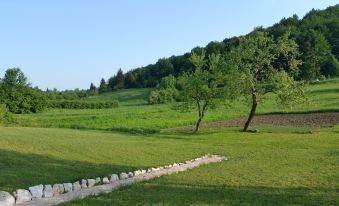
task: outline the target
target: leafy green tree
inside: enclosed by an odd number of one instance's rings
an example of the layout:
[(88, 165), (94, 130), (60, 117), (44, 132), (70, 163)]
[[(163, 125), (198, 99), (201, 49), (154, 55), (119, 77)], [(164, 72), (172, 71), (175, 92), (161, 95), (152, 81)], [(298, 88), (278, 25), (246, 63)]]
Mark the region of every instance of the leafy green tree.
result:
[(177, 82), (175, 77), (173, 75), (169, 75), (169, 76), (162, 78), (156, 90), (155, 90), (150, 93), (149, 100), (149, 104), (158, 104), (174, 102), (177, 98), (178, 100), (178, 91), (176, 87)]
[(27, 79), (23, 73), (20, 69), (21, 68), (12, 68), (7, 70), (6, 69), (5, 75), (2, 81), (5, 86), (9, 88), (20, 87), (24, 87), (29, 86)]
[(43, 110), (47, 105), (46, 99), (41, 90), (37, 88), (31, 88), (29, 82), (28, 84), (27, 79), (23, 73), (19, 68), (12, 68), (7, 70), (6, 71), (4, 77), (1, 81), (0, 88), (0, 103), (5, 104), (9, 111), (15, 113), (35, 113)]
[(100, 85), (98, 90), (99, 92), (99, 94), (103, 94), (103, 93), (107, 92), (107, 86), (106, 82), (104, 78), (102, 78), (100, 82)]
[[(276, 41), (265, 32), (258, 31), (251, 34), (251, 35), (241, 38), (239, 46), (233, 49), (228, 56), (228, 65), (230, 69), (235, 71), (234, 74), (236, 74), (233, 79), (237, 84), (236, 90), (247, 97), (250, 97), (252, 103), (249, 115), (244, 127), (243, 131), (247, 131), (251, 121), (255, 114), (258, 104), (264, 95), (270, 92), (280, 93), (276, 96), (281, 99), (287, 96), (289, 96), (280, 103), (292, 103), (298, 100), (303, 100), (303, 93), (300, 85), (293, 81), (293, 75), (298, 73), (298, 67), (300, 63), (298, 59), (299, 54), (297, 45), (294, 41), (290, 39), (288, 33), (281, 37)], [(284, 59), (284, 64), (277, 64), (276, 61), (279, 58)], [(283, 70), (287, 68), (289, 69), (287, 71)], [(289, 95), (285, 95), (287, 91)]]
[(162, 78), (160, 82), (158, 87), (161, 89), (171, 89), (176, 88), (177, 81), (175, 77), (173, 75), (169, 75), (169, 76)]
[(179, 79), (179, 84), (182, 90), (183, 104), (180, 106), (185, 109), (196, 108), (198, 112), (198, 119), (194, 130), (198, 132), (200, 124), (209, 108), (214, 108), (216, 104), (223, 96), (223, 90), (221, 89), (224, 82), (224, 76), (222, 72), (224, 64), (223, 60), (220, 54), (211, 54), (206, 58), (204, 50), (199, 54), (193, 52), (190, 58), (190, 60), (196, 69), (192, 72), (188, 73), (184, 73)]

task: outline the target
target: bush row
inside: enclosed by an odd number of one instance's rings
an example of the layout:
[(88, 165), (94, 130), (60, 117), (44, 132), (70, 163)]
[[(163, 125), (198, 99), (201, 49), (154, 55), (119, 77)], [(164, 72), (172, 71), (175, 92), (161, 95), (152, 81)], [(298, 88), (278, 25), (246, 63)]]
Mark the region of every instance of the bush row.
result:
[(117, 100), (111, 101), (99, 101), (95, 102), (79, 100), (67, 101), (69, 100), (65, 100), (61, 101), (48, 101), (48, 107), (50, 108), (69, 109), (99, 109), (116, 108), (119, 106), (119, 102)]

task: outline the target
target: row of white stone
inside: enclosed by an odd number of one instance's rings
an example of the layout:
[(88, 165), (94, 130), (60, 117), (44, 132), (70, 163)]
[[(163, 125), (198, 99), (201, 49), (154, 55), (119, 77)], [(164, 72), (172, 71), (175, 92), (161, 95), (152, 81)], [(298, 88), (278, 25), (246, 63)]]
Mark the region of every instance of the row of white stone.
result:
[[(24, 189), (18, 189), (13, 193), (13, 197), (10, 193), (4, 191), (0, 191), (0, 206), (8, 206), (25, 202), (30, 201), (34, 199), (45, 198), (51, 197), (65, 193), (73, 191), (79, 191), (79, 190), (95, 186), (95, 185), (108, 184), (112, 182), (129, 178), (135, 176), (137, 176), (152, 172), (170, 168), (185, 164), (183, 163), (175, 163), (173, 164), (159, 167), (155, 168), (152, 168), (145, 170), (144, 169), (126, 173), (124, 172), (120, 173), (120, 175), (114, 174), (102, 178), (98, 177), (94, 179), (82, 179), (81, 181), (77, 181), (73, 183), (54, 184), (54, 185), (49, 184), (43, 185), (42, 184), (33, 186), (28, 188), (28, 190)], [(186, 161), (185, 163), (189, 163), (203, 159), (209, 157), (209, 154), (201, 157)]]

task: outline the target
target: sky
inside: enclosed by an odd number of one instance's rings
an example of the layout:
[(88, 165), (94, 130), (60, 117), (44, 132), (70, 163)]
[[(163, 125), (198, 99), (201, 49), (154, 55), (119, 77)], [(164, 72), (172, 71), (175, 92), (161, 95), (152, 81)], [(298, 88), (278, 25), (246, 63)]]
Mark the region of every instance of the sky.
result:
[(220, 41), (229, 37), (247, 34), (254, 28), (258, 26), (270, 26), (284, 17), (288, 17), (296, 14), (302, 18), (311, 8), (324, 9), (329, 6), (338, 4), (339, 0), (215, 0), (91, 0), (57, 0), (53, 1), (39, 0), (0, 0), (0, 78), (4, 75), (6, 69), (19, 66), (33, 85), (45, 90), (47, 88), (56, 88), (60, 90), (80, 88), (87, 89), (92, 81), (97, 86), (102, 76), (106, 79), (114, 75), (120, 67), (125, 72), (134, 68), (154, 63), (160, 58), (183, 54), (198, 46), (204, 46), (211, 41)]

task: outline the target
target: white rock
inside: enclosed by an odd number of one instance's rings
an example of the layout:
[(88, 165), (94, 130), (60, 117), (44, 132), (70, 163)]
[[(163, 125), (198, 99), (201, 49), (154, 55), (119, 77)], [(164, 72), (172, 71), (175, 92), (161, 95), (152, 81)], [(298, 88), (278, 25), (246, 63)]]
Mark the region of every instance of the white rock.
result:
[(147, 173), (152, 172), (152, 171), (153, 170), (149, 169), (148, 168)]
[(110, 182), (108, 178), (109, 177), (103, 177), (103, 181), (102, 179), (103, 184), (109, 184)]
[(66, 192), (67, 194), (67, 192), (71, 192), (72, 190), (72, 183), (63, 183), (65, 193)]
[(112, 174), (110, 177), (110, 182), (118, 181), (119, 179), (118, 175), (116, 174)]
[(29, 187), (29, 190), (31, 194), (33, 199), (36, 198), (42, 198), (43, 194), (43, 186), (41, 183), (40, 185), (36, 185), (36, 186)]
[(43, 197), (52, 197), (53, 195), (53, 190), (51, 185), (44, 185), (43, 193)]
[(135, 175), (131, 172), (128, 172), (128, 177), (133, 177)]
[(54, 184), (52, 188), (53, 190), (53, 194), (54, 196), (64, 193), (64, 188), (63, 184)]
[(82, 189), (87, 188), (87, 180), (83, 179), (81, 181), (81, 188), (84, 188)]
[(77, 181), (72, 184), (72, 189), (73, 191), (77, 191), (81, 190), (81, 186), (79, 181)]
[(127, 179), (128, 178), (128, 174), (127, 174), (123, 172), (123, 173), (120, 174), (120, 179)]
[(141, 171), (140, 170), (136, 170), (135, 172), (134, 170), (134, 176), (137, 176), (141, 174)]
[(27, 190), (21, 189), (17, 189), (16, 192), (16, 205), (17, 203), (21, 203), (25, 202), (30, 201), (32, 200), (32, 196), (30, 192)]
[(95, 179), (87, 179), (87, 186), (89, 187), (93, 187), (95, 184)]
[(99, 177), (98, 176), (95, 180), (95, 184), (98, 185), (102, 184), (101, 183), (101, 178)]
[(11, 206), (15, 204), (15, 198), (7, 192), (4, 191), (0, 191), (0, 206)]
[(141, 170), (141, 174), (144, 174), (148, 171), (145, 170)]

